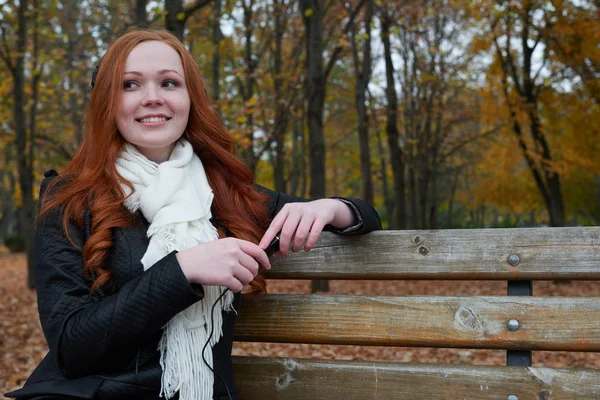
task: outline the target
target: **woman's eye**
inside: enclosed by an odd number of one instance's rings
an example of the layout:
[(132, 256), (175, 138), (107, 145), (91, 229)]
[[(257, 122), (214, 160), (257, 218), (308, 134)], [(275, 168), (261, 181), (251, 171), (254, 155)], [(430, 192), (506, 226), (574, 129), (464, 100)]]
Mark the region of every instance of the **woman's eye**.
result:
[(125, 83), (124, 81), (123, 88), (126, 89), (132, 89), (138, 86), (140, 86), (134, 81), (126, 81)]
[(173, 80), (167, 80), (163, 82), (163, 87), (168, 88), (174, 88), (179, 86), (177, 82)]

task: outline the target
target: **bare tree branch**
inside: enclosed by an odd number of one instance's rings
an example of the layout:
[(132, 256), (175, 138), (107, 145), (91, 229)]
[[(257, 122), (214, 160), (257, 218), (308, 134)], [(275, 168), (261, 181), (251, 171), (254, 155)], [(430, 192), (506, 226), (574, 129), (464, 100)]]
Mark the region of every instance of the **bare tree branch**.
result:
[[(325, 77), (326, 81), (342, 49), (342, 46), (336, 46), (330, 58), (325, 71)], [(353, 11), (347, 23), (342, 32), (345, 35), (347, 35), (351, 27), (353, 26), (354, 20), (365, 3), (365, 0), (361, 0), (357, 7)]]
[(73, 154), (64, 144), (50, 136), (41, 133), (37, 133), (35, 137), (36, 141), (39, 140), (51, 145), (52, 149), (61, 155), (65, 157), (67, 160), (71, 158)]
[(462, 140), (455, 144), (452, 148), (445, 152), (440, 155), (440, 163), (442, 163), (451, 156), (460, 150), (466, 145), (478, 139), (482, 139), (495, 133), (499, 131), (504, 125), (504, 124), (494, 127), (487, 131), (478, 133)]
[(15, 67), (10, 56), (10, 49), (7, 42), (5, 30), (3, 23), (0, 27), (3, 49), (0, 49), (0, 56), (5, 62), (10, 71), (14, 74), (15, 70)]
[(186, 7), (184, 11), (185, 15), (184, 21), (188, 19), (194, 12), (203, 8), (209, 5), (212, 1), (213, 0), (197, 0), (195, 3), (187, 7)]

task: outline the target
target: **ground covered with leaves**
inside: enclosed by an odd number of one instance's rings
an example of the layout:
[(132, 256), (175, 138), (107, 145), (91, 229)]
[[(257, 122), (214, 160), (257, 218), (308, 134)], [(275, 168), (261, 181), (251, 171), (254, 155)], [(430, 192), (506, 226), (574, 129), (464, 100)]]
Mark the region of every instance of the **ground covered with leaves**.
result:
[[(35, 291), (26, 289), (26, 265), (23, 255), (0, 255), (0, 393), (20, 387), (46, 353), (47, 348), (38, 317)], [(505, 365), (505, 352), (494, 350), (444, 349), (386, 347), (244, 343), (236, 343), (233, 350), (235, 355), (267, 355), (293, 357), (330, 358), (353, 360), (450, 363), (456, 364)], [(396, 281), (392, 282), (370, 281), (331, 281), (331, 292), (337, 294), (412, 295), (506, 295), (506, 282), (482, 282)], [(533, 366), (542, 365), (556, 367), (576, 367), (600, 369), (600, 353), (533, 352)], [(538, 296), (600, 296), (600, 282), (574, 282), (556, 285), (551, 282), (534, 282), (534, 293)], [(269, 281), (269, 293), (310, 293), (310, 283), (306, 281)]]

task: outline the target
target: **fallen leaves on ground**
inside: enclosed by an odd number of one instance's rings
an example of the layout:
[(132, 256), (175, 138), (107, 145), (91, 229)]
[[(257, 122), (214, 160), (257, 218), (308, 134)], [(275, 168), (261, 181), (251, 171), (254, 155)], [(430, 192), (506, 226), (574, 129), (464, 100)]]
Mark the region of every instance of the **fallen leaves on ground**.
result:
[(35, 292), (26, 288), (26, 266), (25, 257), (21, 255), (4, 255), (0, 260), (0, 395), (8, 391), (21, 386), (36, 366), (47, 352), (47, 345), (40, 326)]
[[(26, 265), (24, 255), (10, 255), (0, 257), (0, 394), (20, 387), (48, 351), (38, 318), (35, 292), (26, 288)], [(354, 360), (491, 365), (504, 365), (506, 352), (499, 350), (449, 349), (324, 345), (253, 343), (235, 343), (233, 354), (265, 356)], [(507, 282), (497, 281), (472, 282), (465, 281), (331, 281), (331, 294), (340, 294), (479, 296), (502, 296), (506, 294)], [(600, 369), (600, 354), (580, 352), (537, 352), (533, 353), (533, 366), (593, 368)], [(600, 296), (600, 282), (574, 281), (568, 284), (559, 284), (543, 281), (534, 283), (535, 296)], [(270, 280), (268, 293), (310, 293), (310, 281), (299, 281)]]

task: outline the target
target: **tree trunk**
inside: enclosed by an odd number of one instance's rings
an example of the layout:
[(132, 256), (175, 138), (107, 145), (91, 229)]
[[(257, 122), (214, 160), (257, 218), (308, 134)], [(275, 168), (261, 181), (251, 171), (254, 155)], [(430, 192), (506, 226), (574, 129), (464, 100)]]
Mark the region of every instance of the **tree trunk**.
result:
[(165, 0), (165, 9), (166, 13), (165, 18), (165, 28), (176, 36), (179, 40), (183, 42), (183, 36), (185, 28), (185, 11), (183, 3), (183, 0)]
[(386, 73), (386, 81), (387, 117), (386, 124), (387, 140), (390, 153), (390, 160), (394, 179), (393, 183), (395, 203), (395, 207), (394, 223), (390, 225), (397, 229), (406, 229), (407, 225), (406, 214), (405, 181), (405, 167), (404, 156), (400, 146), (400, 137), (397, 125), (397, 114), (398, 104), (394, 78), (394, 68), (391, 55), (390, 32), (391, 19), (385, 12), (381, 21), (382, 26), (381, 34), (381, 38), (384, 44), (384, 54)]
[(323, 11), (319, 0), (300, 0), (301, 10), (303, 14), (305, 27), (307, 64), (306, 71), (306, 98), (308, 105), (307, 113), (310, 162), (310, 198), (325, 198), (325, 149), (323, 133), (323, 120), (325, 89), (325, 74), (323, 66), (323, 31), (322, 27)]
[(308, 147), (305, 134), (306, 130), (306, 112), (304, 107), (302, 107), (302, 114), (300, 120), (300, 130), (298, 131), (300, 143), (300, 162), (301, 170), (300, 181), (301, 183), (300, 196), (305, 197), (307, 196), (309, 191), (308, 184), (308, 176), (307, 174), (308, 170), (306, 161), (308, 160)]
[(0, 245), (2, 244), (4, 239), (15, 235), (16, 219), (16, 212), (15, 205), (13, 201), (13, 194), (15, 190), (15, 185), (13, 172), (5, 167), (12, 163), (11, 147), (7, 146), (4, 149), (4, 166), (0, 170), (0, 182), (9, 182), (9, 187), (5, 188), (3, 185), (0, 189), (0, 204), (2, 215), (0, 218)]
[(373, 13), (373, 0), (366, 0), (366, 12), (364, 21), (366, 38), (364, 40), (362, 52), (362, 63), (359, 57), (355, 33), (356, 33), (356, 24), (350, 30), (350, 39), (354, 64), (355, 78), (356, 83), (355, 88), (355, 103), (358, 119), (358, 125), (360, 156), (360, 164), (363, 193), (363, 198), (372, 205), (374, 201), (374, 196), (371, 169), (371, 163), (369, 145), (368, 116), (367, 114), (366, 95), (371, 74), (371, 24)]
[(24, 240), (28, 266), (28, 274), (27, 285), (30, 289), (35, 287), (33, 275), (33, 230), (34, 216), (32, 160), (28, 160), (27, 148), (28, 136), (25, 109), (25, 67), (24, 57), (26, 53), (27, 41), (27, 1), (21, 1), (19, 5), (18, 17), (19, 21), (15, 62), (13, 73), (13, 114), (15, 126), (15, 141), (18, 172), (18, 179), (22, 197), (22, 205), (19, 216), (21, 231)]
[(408, 171), (408, 191), (410, 206), (410, 217), (409, 222), (408, 229), (419, 229), (418, 223), (419, 219), (418, 218), (419, 213), (418, 200), (417, 193), (418, 193), (415, 174), (415, 164), (414, 157), (411, 156), (409, 160)]
[(289, 114), (286, 105), (286, 101), (283, 92), (282, 61), (283, 41), (283, 37), (285, 33), (285, 23), (286, 19), (284, 7), (284, 3), (280, 0), (274, 0), (275, 26), (275, 43), (274, 66), (274, 70), (275, 108), (275, 115), (273, 136), (275, 144), (275, 156), (274, 171), (275, 191), (286, 192), (285, 171), (285, 165), (284, 161), (285, 153), (285, 147), (284, 136), (287, 129)]
[(71, 118), (71, 123), (73, 127), (75, 140), (78, 146), (83, 140), (83, 122), (80, 110), (79, 102), (81, 95), (76, 88), (77, 84), (76, 73), (77, 75), (77, 65), (78, 58), (77, 43), (80, 36), (77, 30), (77, 22), (80, 10), (78, 1), (70, 0), (67, 11), (67, 21), (68, 25), (66, 29), (67, 39), (67, 47), (68, 79), (68, 86), (69, 92), (68, 97), (69, 111)]
[(455, 175), (454, 173), (451, 188), (451, 193), (449, 201), (448, 212), (447, 224), (446, 229), (453, 229), (453, 219), (454, 203), (458, 186), (460, 171), (460, 169), (456, 169)]
[(417, 181), (418, 182), (419, 202), (420, 205), (419, 210), (419, 229), (427, 229), (427, 214), (429, 198), (428, 194), (429, 188), (429, 175), (428, 171), (423, 171), (423, 168), (419, 170), (419, 177)]
[(147, 20), (147, 14), (146, 10), (147, 0), (136, 0), (135, 15), (135, 25), (139, 27), (143, 27), (147, 25), (148, 21)]
[(219, 82), (220, 78), (220, 43), (223, 36), (220, 27), (220, 23), (222, 8), (222, 0), (215, 0), (213, 22), (213, 48), (212, 71), (212, 78), (213, 88), (212, 93), (213, 103), (217, 113), (220, 115), (220, 107), (219, 103), (220, 97), (220, 86)]
[[(322, 27), (323, 11), (319, 0), (300, 0), (301, 9), (304, 19), (306, 42), (306, 55), (307, 59), (305, 97), (308, 104), (308, 113), (307, 111), (310, 161), (310, 198), (321, 198), (326, 196), (325, 185), (326, 180), (325, 157), (325, 149), (323, 133), (323, 121), (325, 90), (326, 79), (323, 64), (323, 31)], [(313, 293), (320, 291), (329, 292), (329, 284), (328, 280), (312, 280), (310, 289)]]
[[(382, 183), (384, 201), (386, 212), (387, 212), (388, 228), (396, 230), (400, 228), (396, 226), (396, 221), (394, 217), (394, 207), (395, 203), (390, 193), (389, 189), (387, 171), (387, 167), (386, 156), (383, 145), (383, 141), (381, 136), (381, 132), (376, 124), (375, 126), (377, 142), (378, 154), (380, 161), (380, 172)], [(373, 120), (377, 121), (375, 110), (373, 110)], [(372, 100), (370, 104), (374, 104)]]
[(430, 184), (431, 189), (429, 209), (428, 222), (428, 229), (437, 229), (437, 182), (436, 173), (434, 170), (431, 176), (431, 186)]
[(298, 125), (297, 118), (294, 118), (292, 125), (292, 164), (289, 176), (290, 187), (289, 192), (292, 195), (296, 195), (298, 191), (300, 174), (299, 167), (300, 169), (299, 160), (299, 143), (298, 132), (299, 130), (297, 126)]

